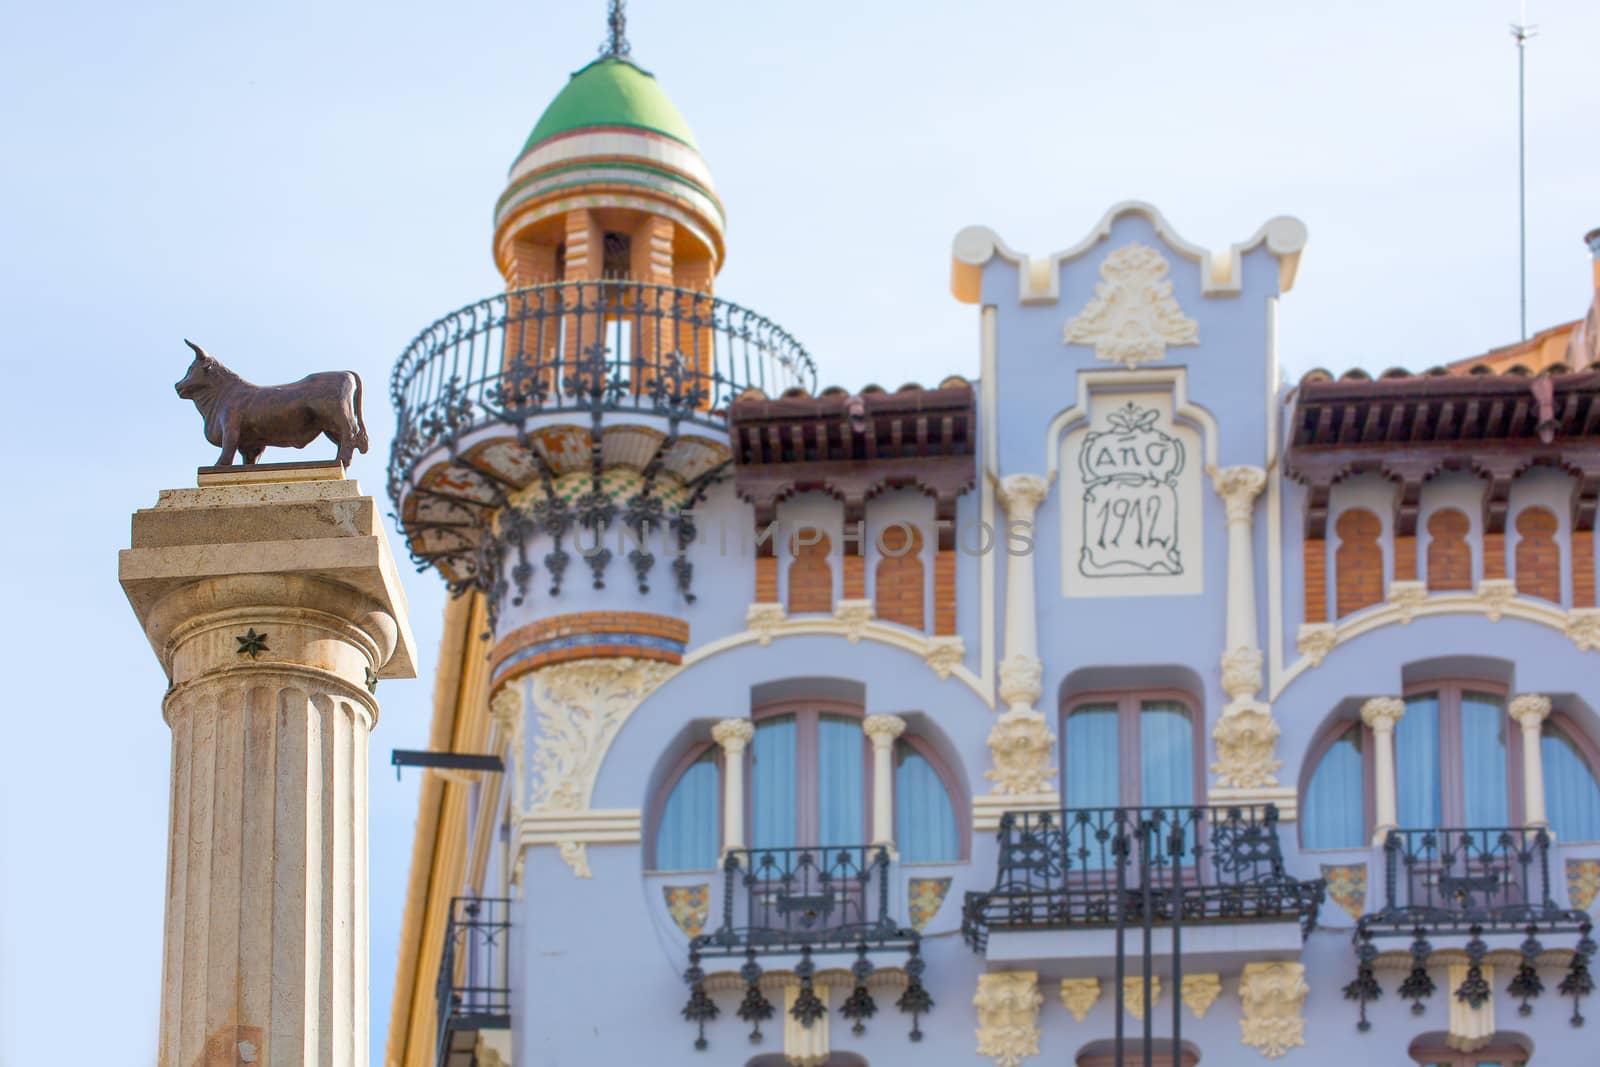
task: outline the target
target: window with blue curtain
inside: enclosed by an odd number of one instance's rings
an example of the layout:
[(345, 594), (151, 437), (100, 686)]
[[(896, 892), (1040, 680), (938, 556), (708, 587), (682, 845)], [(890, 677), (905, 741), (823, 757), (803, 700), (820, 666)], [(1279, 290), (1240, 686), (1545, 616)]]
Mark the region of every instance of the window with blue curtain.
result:
[(1194, 772), (1193, 727), (1187, 707), (1178, 701), (1143, 701), (1139, 714), (1140, 805), (1149, 806), (1189, 805), (1194, 803)]
[(1439, 718), (1439, 697), (1437, 692), (1410, 696), (1405, 699), (1406, 709), (1395, 730), (1395, 752), (1398, 819), (1401, 828), (1432, 828), (1441, 826)]
[(959, 831), (951, 798), (936, 770), (929, 761), (904, 740), (897, 740), (895, 748), (895, 767), (896, 843), (903, 863), (956, 862), (959, 858)]
[(1308, 784), (1300, 816), (1303, 847), (1309, 849), (1359, 848), (1365, 844), (1362, 735), (1360, 725), (1351, 725), (1323, 754)]
[(1120, 805), (1118, 708), (1116, 704), (1089, 704), (1073, 709), (1067, 717), (1064, 733), (1066, 806), (1070, 808), (1110, 807)]
[(751, 800), (751, 845), (756, 848), (775, 848), (795, 846), (798, 833), (798, 733), (796, 716), (784, 715), (762, 720), (756, 724), (751, 746), (750, 796)]
[(817, 747), (818, 845), (855, 844), (867, 840), (864, 801), (864, 737), (860, 720), (836, 716), (821, 716), (817, 725)]
[(1547, 814), (1550, 828), (1558, 841), (1600, 841), (1600, 785), (1575, 744), (1557, 727), (1547, 720), (1543, 728), (1541, 745)]
[(693, 762), (672, 788), (662, 813), (657, 834), (655, 867), (660, 870), (708, 870), (717, 867), (719, 775), (714, 750), (709, 749)]
[(1509, 824), (1506, 731), (1507, 718), (1503, 703), (1497, 696), (1466, 691), (1461, 698), (1460, 708), (1462, 751), (1463, 814), (1467, 827), (1503, 827)]

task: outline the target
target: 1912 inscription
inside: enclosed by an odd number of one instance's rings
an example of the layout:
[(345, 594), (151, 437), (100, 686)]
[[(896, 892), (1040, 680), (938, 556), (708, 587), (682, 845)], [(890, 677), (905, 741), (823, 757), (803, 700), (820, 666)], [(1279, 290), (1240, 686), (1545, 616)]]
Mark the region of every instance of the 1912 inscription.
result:
[(1178, 541), (1178, 477), (1186, 463), (1182, 441), (1156, 428), (1161, 413), (1129, 403), (1107, 415), (1110, 429), (1087, 433), (1077, 460), (1083, 477), (1083, 545), (1079, 561), (1079, 572), (1087, 577), (1122, 575), (1177, 575), (1184, 571)]

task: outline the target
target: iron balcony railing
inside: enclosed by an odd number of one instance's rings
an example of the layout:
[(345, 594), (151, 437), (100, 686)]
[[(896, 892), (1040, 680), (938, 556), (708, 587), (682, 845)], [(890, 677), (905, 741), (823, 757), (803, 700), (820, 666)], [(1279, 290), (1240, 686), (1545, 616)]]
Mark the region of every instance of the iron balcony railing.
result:
[(997, 879), (991, 890), (966, 894), (962, 930), (971, 947), (981, 951), (992, 928), (1015, 930), (1227, 922), (1296, 920), (1307, 934), (1314, 926), (1326, 886), (1322, 880), (1299, 880), (1286, 874), (1279, 841), (1277, 808), (1268, 806), (1109, 807), (1005, 813), (1000, 821)]
[(510, 1029), (510, 901), (504, 898), (453, 897), (436, 983), (438, 1067), (465, 1067), (472, 1063), (471, 1054), (479, 1030)]
[(391, 379), (391, 398), (398, 420), (389, 469), (390, 491), (397, 503), (418, 459), (469, 431), (496, 422), (521, 429), (532, 416), (550, 412), (628, 410), (662, 413), (723, 430), (721, 411), (747, 388), (775, 396), (795, 386), (814, 392), (817, 377), (810, 355), (791, 335), (762, 315), (703, 292), (638, 281), (620, 280), (554, 282), (495, 295), (441, 318), (419, 334), (400, 357)]
[(760, 1041), (760, 1026), (777, 1011), (762, 989), (762, 958), (780, 954), (799, 957), (781, 964), (800, 981), (788, 1015), (809, 1029), (828, 1009), (814, 988), (815, 954), (854, 953), (848, 968), (856, 982), (838, 1009), (859, 1035), (878, 1008), (867, 983), (887, 952), (905, 951), (905, 958), (892, 960), (902, 971), (905, 985), (894, 1004), (912, 1019), (910, 1039), (920, 1041), (919, 1018), (934, 1006), (921, 980), (920, 934), (893, 919), (890, 906), (891, 860), (883, 846), (846, 845), (729, 850), (725, 858), (721, 922), (717, 929), (691, 939), (685, 979), (691, 994), (681, 1014), (697, 1026), (696, 1048), (706, 1048), (705, 1026), (721, 1012), (706, 990), (703, 957), (745, 957), (737, 971), (746, 988), (736, 1015), (752, 1027), (751, 1041)]
[(1560, 906), (1551, 890), (1551, 835), (1542, 827), (1395, 829), (1385, 836), (1383, 897), (1380, 909), (1359, 918), (1354, 936), (1358, 966), (1356, 979), (1345, 987), (1345, 998), (1359, 1003), (1359, 1030), (1368, 1030), (1367, 1004), (1382, 996), (1375, 965), (1381, 938), (1409, 938), (1410, 971), (1397, 990), (1418, 1015), (1436, 990), (1429, 968), (1434, 936), (1463, 936), (1467, 970), (1453, 997), (1477, 1008), (1492, 994), (1480, 965), (1490, 948), (1483, 934), (1521, 935), (1518, 968), (1506, 991), (1521, 1000), (1520, 1014), (1531, 1014), (1531, 1002), (1544, 991), (1537, 964), (1546, 947), (1542, 937), (1577, 935), (1557, 992), (1574, 998), (1572, 1025), (1584, 1022), (1577, 1003), (1595, 989), (1588, 962), (1596, 951), (1590, 915), (1584, 911)]

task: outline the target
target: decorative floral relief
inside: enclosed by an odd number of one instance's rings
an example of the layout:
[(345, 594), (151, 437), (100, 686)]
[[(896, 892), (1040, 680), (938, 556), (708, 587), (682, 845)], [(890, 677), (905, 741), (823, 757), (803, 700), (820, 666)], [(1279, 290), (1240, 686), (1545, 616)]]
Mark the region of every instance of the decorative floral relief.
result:
[(1006, 657), (1001, 663), (999, 669), (999, 693), (1002, 703), (1013, 710), (1029, 710), (1038, 700), (1042, 691), (1042, 663), (1038, 658), (1013, 654)]
[(691, 939), (698, 936), (703, 930), (708, 917), (709, 907), (709, 885), (703, 884), (683, 886), (663, 886), (662, 890), (670, 915), (678, 927)]
[(1147, 1007), (1152, 1010), (1159, 1004), (1161, 989), (1161, 977), (1152, 975), (1150, 982), (1150, 996), (1148, 1006), (1145, 1001), (1143, 977), (1125, 977), (1123, 983), (1124, 1006), (1128, 1014), (1139, 1021), (1144, 1019)]
[(1587, 911), (1600, 893), (1600, 859), (1567, 859), (1566, 864), (1566, 877), (1571, 907)]
[(1185, 975), (1181, 983), (1181, 1000), (1197, 1019), (1203, 1019), (1220, 995), (1222, 988), (1220, 975), (1213, 973)]
[(1388, 598), (1389, 602), (1399, 609), (1401, 624), (1409, 624), (1415, 616), (1417, 609), (1426, 601), (1428, 593), (1424, 583), (1417, 581), (1402, 581), (1391, 582)]
[(1600, 651), (1600, 611), (1593, 609), (1579, 609), (1569, 612), (1566, 622), (1565, 632), (1580, 651)]
[(993, 1059), (998, 1067), (1018, 1067), (1024, 1057), (1039, 1054), (1038, 1014), (1044, 1000), (1038, 988), (1036, 971), (987, 973), (980, 975), (973, 1003), (978, 1011), (977, 1052)]
[(939, 636), (928, 639), (924, 656), (926, 662), (941, 681), (948, 679), (955, 668), (962, 664), (964, 657), (964, 641), (958, 636)]
[(1476, 592), (1476, 597), (1484, 609), (1486, 615), (1491, 622), (1498, 622), (1503, 614), (1505, 607), (1515, 599), (1517, 594), (1514, 581), (1506, 579), (1487, 579), (1480, 582)]
[(1054, 742), (1054, 737), (1041, 713), (1029, 710), (1003, 712), (987, 738), (994, 764), (984, 775), (994, 783), (994, 793), (1017, 795), (1044, 793), (1049, 790), (1056, 770), (1048, 765)]
[(942, 906), (952, 883), (952, 877), (935, 878), (912, 878), (908, 880), (908, 912), (912, 929), (922, 932)]
[(1077, 1022), (1082, 1022), (1102, 994), (1099, 978), (1087, 978), (1063, 979), (1060, 984), (1060, 1000)]
[(1065, 325), (1064, 342), (1092, 345), (1099, 360), (1133, 366), (1165, 358), (1167, 346), (1198, 344), (1198, 323), (1185, 315), (1173, 295), (1173, 284), (1166, 277), (1170, 268), (1165, 258), (1154, 249), (1134, 241), (1110, 253), (1102, 264), (1094, 295), (1082, 310)]
[(862, 599), (848, 599), (838, 601), (834, 608), (834, 618), (844, 625), (846, 639), (853, 644), (859, 642), (866, 627), (872, 620), (874, 606), (872, 600)]
[(1340, 865), (1321, 865), (1321, 873), (1327, 884), (1327, 895), (1353, 919), (1358, 920), (1364, 911), (1367, 893), (1367, 865), (1363, 863)]
[(1242, 1009), (1240, 1024), (1243, 1044), (1255, 1048), (1268, 1058), (1281, 1058), (1290, 1048), (1305, 1045), (1303, 1007), (1309, 988), (1304, 979), (1305, 968), (1302, 964), (1281, 962), (1253, 962), (1245, 965), (1240, 980), (1239, 992)]
[(784, 605), (777, 603), (753, 603), (747, 609), (746, 627), (757, 636), (758, 643), (764, 647), (769, 645), (786, 618), (786, 611)]
[(1324, 623), (1302, 624), (1297, 635), (1297, 650), (1300, 654), (1309, 658), (1313, 667), (1320, 667), (1325, 658), (1336, 646), (1338, 642), (1336, 631), (1331, 624)]
[[(679, 669), (676, 665), (628, 658), (575, 661), (544, 668), (533, 675), (532, 694), (538, 733), (531, 761), (528, 813), (532, 814), (586, 810), (602, 756), (627, 717), (643, 698)], [(573, 840), (559, 842), (559, 852), (578, 877), (590, 877), (583, 841)]]
[(1228, 705), (1212, 731), (1218, 759), (1210, 768), (1219, 777), (1219, 786), (1237, 788), (1264, 788), (1278, 785), (1276, 773), (1283, 763), (1273, 756), (1280, 731), (1266, 704), (1244, 702)]

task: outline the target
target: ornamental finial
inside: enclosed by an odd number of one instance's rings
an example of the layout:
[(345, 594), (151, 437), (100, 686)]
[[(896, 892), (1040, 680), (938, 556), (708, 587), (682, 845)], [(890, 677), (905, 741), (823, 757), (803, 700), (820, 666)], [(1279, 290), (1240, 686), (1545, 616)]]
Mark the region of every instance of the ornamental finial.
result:
[(608, 9), (608, 38), (601, 48), (602, 57), (626, 57), (631, 53), (631, 48), (626, 38), (625, 0), (609, 0)]

